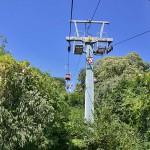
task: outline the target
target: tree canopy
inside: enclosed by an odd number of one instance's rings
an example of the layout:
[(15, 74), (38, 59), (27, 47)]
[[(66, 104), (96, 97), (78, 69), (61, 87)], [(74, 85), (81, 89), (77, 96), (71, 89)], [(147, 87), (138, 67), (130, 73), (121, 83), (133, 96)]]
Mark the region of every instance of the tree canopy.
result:
[(42, 73), (38, 69), (32, 68), (28, 62), (18, 62), (13, 59), (9, 54), (4, 55), (0, 56), (0, 134), (0, 149), (8, 150), (19, 149), (23, 148), (24, 149), (57, 149), (58, 146), (67, 147), (67, 132), (65, 128), (65, 122), (67, 121), (68, 107), (67, 103), (65, 101), (65, 90), (60, 87), (60, 83), (46, 74)]
[(31, 66), (29, 62), (24, 61), (18, 62), (2, 48), (0, 48), (0, 149), (5, 150), (60, 150), (58, 149), (67, 150), (145, 150), (150, 149), (150, 70), (150, 65), (142, 60), (135, 52), (123, 57), (107, 57), (96, 62), (94, 66), (95, 86), (95, 111), (94, 116), (95, 120), (94, 124), (87, 124), (84, 120), (84, 105), (85, 73), (84, 69), (79, 73), (78, 82), (73, 93), (67, 93), (64, 86), (65, 84), (64, 79), (52, 77), (47, 73), (43, 73), (38, 69)]
[[(132, 53), (124, 57), (107, 57), (103, 59), (96, 62), (94, 68), (94, 75), (96, 80), (95, 87), (95, 121), (91, 131), (86, 131), (82, 138), (77, 136), (81, 131), (76, 135), (78, 141), (80, 139), (84, 143), (85, 149), (100, 149), (107, 150), (121, 149), (125, 150), (144, 149), (148, 149), (150, 141), (149, 134), (150, 112), (149, 114), (150, 98), (150, 79), (149, 64), (144, 62), (136, 53)], [(85, 71), (81, 70), (79, 77), (79, 82), (76, 90), (78, 91), (82, 89), (84, 92)], [(80, 129), (83, 131), (83, 128)]]

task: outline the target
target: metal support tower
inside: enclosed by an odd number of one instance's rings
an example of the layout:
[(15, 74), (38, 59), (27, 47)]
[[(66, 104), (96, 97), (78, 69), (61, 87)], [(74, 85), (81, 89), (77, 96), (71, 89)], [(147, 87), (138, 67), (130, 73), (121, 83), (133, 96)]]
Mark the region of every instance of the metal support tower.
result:
[[(86, 54), (86, 71), (85, 88), (85, 119), (86, 123), (93, 123), (94, 121), (94, 83), (93, 66), (94, 62), (93, 60), (93, 56), (96, 55), (96, 51), (94, 49), (94, 45), (98, 43), (107, 43), (108, 46), (113, 40), (112, 38), (103, 38), (103, 32), (105, 24), (109, 24), (109, 22), (105, 21), (98, 21), (80, 20), (72, 20), (71, 23), (74, 23), (75, 27), (76, 35), (71, 37), (66, 37), (66, 40), (69, 42), (74, 42), (75, 44), (74, 48), (76, 45), (77, 47), (78, 53), (74, 53), (77, 54)], [(87, 35), (81, 36), (80, 36), (77, 24), (83, 24), (86, 26), (90, 24), (99, 24), (100, 26), (99, 37), (92, 37)], [(107, 54), (107, 49), (104, 48), (104, 50)], [(81, 49), (81, 48), (83, 47), (83, 53)], [(83, 32), (86, 33), (86, 32), (87, 31)], [(81, 45), (82, 43), (82, 47)]]
[(94, 112), (94, 82), (93, 67), (93, 45), (90, 43), (86, 43), (86, 73), (85, 86), (86, 84), (85, 91), (85, 118), (86, 122), (90, 122), (93, 123), (94, 121), (94, 116), (93, 118)]

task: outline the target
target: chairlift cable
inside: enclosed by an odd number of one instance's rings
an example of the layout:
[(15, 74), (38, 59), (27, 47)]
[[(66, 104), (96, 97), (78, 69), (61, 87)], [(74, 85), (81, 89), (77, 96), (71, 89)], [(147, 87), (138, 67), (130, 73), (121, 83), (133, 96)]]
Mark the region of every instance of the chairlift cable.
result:
[[(100, 5), (102, 1), (103, 0), (98, 0), (98, 2), (95, 9), (93, 14), (90, 20), (91, 21), (93, 21), (94, 18)], [(89, 29), (90, 29), (91, 25), (90, 23), (87, 28), (87, 33)]]
[(146, 30), (148, 31), (145, 31), (141, 33), (135, 34), (135, 35), (120, 41), (114, 44), (114, 48), (116, 46), (124, 43), (131, 40), (144, 35), (145, 34), (150, 33), (150, 30)]
[(71, 10), (70, 20), (69, 24), (70, 23), (69, 36), (70, 38), (72, 30), (72, 25), (71, 21), (73, 17), (73, 13), (74, 5), (74, 1), (72, 0), (71, 3), (71, 8), (70, 12)]
[[(69, 28), (69, 38), (70, 38), (72, 30), (72, 26), (71, 21), (73, 17), (73, 10), (74, 6), (73, 8), (74, 4), (74, 0), (71, 1), (70, 15)], [(67, 64), (67, 71), (69, 74), (70, 70), (70, 56), (71, 46), (70, 41), (68, 47), (68, 51)]]

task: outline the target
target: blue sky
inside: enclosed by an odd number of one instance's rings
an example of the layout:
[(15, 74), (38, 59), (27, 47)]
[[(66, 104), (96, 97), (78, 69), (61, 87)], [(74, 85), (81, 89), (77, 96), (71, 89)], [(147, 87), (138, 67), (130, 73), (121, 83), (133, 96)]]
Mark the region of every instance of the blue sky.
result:
[[(0, 0), (0, 35), (6, 36), (8, 41), (7, 48), (13, 55), (17, 60), (26, 60), (30, 61), (32, 65), (39, 68), (43, 71), (48, 71), (51, 75), (56, 76), (63, 77), (66, 72), (67, 52), (67, 43), (64, 38), (68, 35), (69, 29), (69, 25), (68, 21), (70, 16), (70, 6), (71, 0)], [(95, 20), (107, 20), (112, 23), (107, 27), (107, 35), (114, 38), (114, 43), (138, 33), (145, 31), (150, 29), (150, 0), (103, 0), (95, 16)], [(129, 52), (134, 51), (140, 54), (141, 57), (146, 61), (150, 62), (150, 33), (143, 36), (130, 41), (118, 46), (114, 48), (114, 51), (109, 55), (114, 56), (123, 56), (128, 54)], [(74, 0), (74, 10), (73, 19), (89, 19), (91, 16), (94, 10), (98, 0)], [(84, 56), (81, 57), (71, 54), (71, 71), (74, 76), (74, 80), (76, 79), (77, 73), (80, 68), (84, 67), (85, 63)], [(91, 30), (92, 33), (92, 27)]]

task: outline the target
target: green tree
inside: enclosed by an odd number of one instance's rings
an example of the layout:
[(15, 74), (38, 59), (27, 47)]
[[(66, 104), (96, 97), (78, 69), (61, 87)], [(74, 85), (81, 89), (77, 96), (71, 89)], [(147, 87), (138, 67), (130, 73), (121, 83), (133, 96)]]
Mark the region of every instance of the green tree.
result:
[(68, 116), (68, 106), (65, 101), (65, 91), (63, 91), (58, 82), (54, 79), (34, 68), (30, 67), (28, 62), (17, 62), (9, 55), (2, 55), (0, 58), (0, 134), (0, 149), (4, 150), (31, 149), (31, 150), (36, 149), (46, 149), (44, 150), (53, 149), (59, 149), (60, 146), (63, 149), (67, 149), (68, 133), (66, 128), (66, 124)]
[[(145, 141), (147, 144), (149, 138), (147, 137), (149, 130), (149, 119), (150, 114), (148, 113), (149, 107), (149, 100), (150, 102), (149, 95), (150, 91), (149, 86), (149, 75), (148, 71), (150, 66), (142, 60), (136, 53), (132, 53), (127, 56), (123, 57), (109, 57), (102, 60), (97, 61), (95, 65), (95, 75), (97, 79), (97, 82), (95, 86), (95, 105), (97, 109), (96, 111), (98, 116), (103, 115), (105, 116), (101, 111), (104, 107), (111, 108), (111, 113), (108, 114), (111, 116), (116, 116), (121, 124), (123, 124), (127, 127), (127, 126), (133, 130), (133, 135), (137, 136), (137, 139), (141, 138), (141, 141)], [(132, 141), (130, 138), (127, 140)], [(147, 149), (145, 146), (143, 149)], [(125, 131), (128, 133), (127, 129)], [(145, 144), (141, 143), (140, 145)]]
[[(80, 128), (72, 128), (75, 133), (75, 139), (79, 142), (75, 142), (76, 147), (78, 144), (78, 149), (109, 150), (134, 150), (148, 149), (149, 141), (149, 115), (149, 100), (149, 64), (144, 62), (136, 53), (132, 53), (127, 56), (123, 57), (110, 57), (99, 60), (95, 63), (94, 70), (94, 75), (97, 81), (95, 84), (95, 123), (91, 126), (87, 126), (83, 124), (84, 127)], [(85, 72), (82, 70), (79, 75), (79, 82), (75, 91), (84, 90)], [(80, 134), (82, 130), (82, 137), (78, 137)], [(82, 122), (79, 119), (75, 122)], [(80, 113), (74, 113), (78, 116)], [(80, 146), (82, 142), (82, 147)]]

